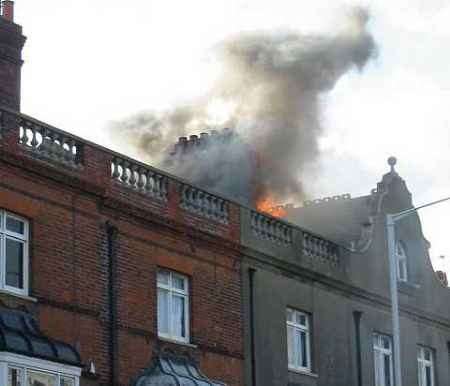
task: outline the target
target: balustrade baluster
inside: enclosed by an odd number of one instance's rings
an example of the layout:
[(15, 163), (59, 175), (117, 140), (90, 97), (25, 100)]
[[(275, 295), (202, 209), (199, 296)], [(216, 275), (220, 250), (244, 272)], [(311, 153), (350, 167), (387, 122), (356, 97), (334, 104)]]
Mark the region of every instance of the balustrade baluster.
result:
[(116, 158), (113, 158), (112, 163), (112, 173), (111, 177), (115, 180), (116, 180), (120, 177), (120, 173), (119, 166), (120, 160)]
[(136, 178), (136, 171), (137, 167), (136, 165), (132, 165), (130, 168), (130, 175), (129, 184), (130, 184), (132, 188), (136, 188), (137, 179)]
[(121, 179), (122, 183), (126, 184), (127, 186), (129, 178), (128, 169), (129, 163), (128, 161), (124, 161), (122, 165), (122, 172)]

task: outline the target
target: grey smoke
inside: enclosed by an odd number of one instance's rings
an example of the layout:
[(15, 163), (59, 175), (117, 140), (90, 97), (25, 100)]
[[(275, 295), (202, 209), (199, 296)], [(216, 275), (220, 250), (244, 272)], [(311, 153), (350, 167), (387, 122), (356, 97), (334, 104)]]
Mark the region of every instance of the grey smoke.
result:
[[(352, 8), (337, 34), (331, 36), (303, 35), (293, 32), (256, 32), (235, 35), (215, 46), (214, 51), (221, 64), (222, 72), (207, 94), (188, 105), (176, 107), (168, 111), (142, 113), (112, 125), (112, 133), (122, 140), (132, 141), (146, 159), (173, 173), (200, 185), (236, 198), (250, 195), (250, 186), (257, 187), (256, 195), (264, 195), (268, 192), (278, 203), (290, 200), (298, 201), (304, 194), (303, 183), (300, 178), (303, 170), (319, 158), (318, 141), (322, 133), (319, 97), (324, 93), (331, 90), (342, 75), (355, 68), (361, 70), (376, 52), (374, 40), (367, 28), (369, 14), (365, 8)], [(212, 128), (208, 108), (210, 101), (219, 101), (232, 104), (234, 108), (222, 127), (231, 127), (237, 134), (231, 142), (215, 145), (182, 157), (171, 158), (168, 154), (179, 136), (199, 133)]]

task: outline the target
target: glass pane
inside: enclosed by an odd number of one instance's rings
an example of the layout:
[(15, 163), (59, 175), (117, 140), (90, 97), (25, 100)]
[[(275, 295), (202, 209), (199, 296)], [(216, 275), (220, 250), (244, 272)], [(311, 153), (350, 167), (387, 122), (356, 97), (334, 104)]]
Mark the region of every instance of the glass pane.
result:
[(374, 352), (375, 370), (375, 386), (382, 386), (382, 377), (380, 376), (381, 372), (380, 354), (379, 352), (375, 350)]
[(184, 278), (181, 277), (176, 275), (172, 275), (172, 285), (175, 289), (184, 291), (185, 289), (185, 282)]
[(25, 227), (23, 222), (14, 218), (7, 216), (6, 219), (6, 229), (9, 231), (23, 235)]
[(172, 326), (173, 330), (172, 331), (173, 335), (177, 337), (186, 337), (185, 324), (185, 299), (186, 298), (174, 295), (172, 299), (172, 317), (173, 315)]
[(28, 370), (27, 373), (28, 382), (27, 383), (28, 386), (57, 386), (57, 378), (55, 375)]
[(291, 326), (287, 326), (287, 336), (288, 356), (288, 363), (291, 365), (295, 365), (294, 358), (294, 328)]
[(6, 241), (6, 285), (17, 288), (23, 288), (23, 252), (24, 248), (23, 243), (19, 242), (19, 241), (7, 238)]
[(10, 368), (8, 370), (8, 386), (22, 386), (22, 370), (18, 369)]
[(294, 321), (294, 312), (293, 310), (288, 308), (286, 311), (286, 315), (287, 321), (292, 322)]
[(431, 350), (427, 349), (423, 349), (424, 354), (424, 358), (428, 361), (431, 361)]
[(423, 364), (419, 362), (418, 368), (418, 372), (419, 386), (425, 386), (424, 383), (424, 379)]
[(293, 331), (293, 339), (294, 337), (293, 344), (293, 362), (294, 366), (298, 367), (301, 366), (301, 340), (299, 332), (299, 330), (294, 328)]
[(390, 349), (390, 338), (388, 337), (382, 337), (382, 347), (385, 349)]
[(75, 382), (73, 378), (65, 377), (61, 377), (60, 382), (60, 386), (74, 386), (75, 384)]
[(306, 319), (306, 315), (301, 313), (297, 313), (297, 323), (301, 325), (306, 326), (307, 324)]
[(306, 368), (310, 367), (308, 365), (307, 346), (306, 333), (302, 331), (301, 333), (300, 331), (301, 357), (301, 366), (305, 368)]
[(388, 355), (383, 355), (384, 359), (384, 367), (383, 365), (384, 372), (385, 386), (392, 386), (391, 381), (391, 375), (390, 356)]
[(169, 295), (168, 291), (162, 289), (158, 289), (158, 333), (167, 334), (169, 333)]
[(159, 283), (166, 285), (169, 285), (169, 277), (170, 275), (168, 271), (162, 270), (158, 270), (157, 277), (158, 284)]
[(426, 386), (432, 386), (432, 374), (431, 367), (427, 366), (425, 369), (426, 381)]

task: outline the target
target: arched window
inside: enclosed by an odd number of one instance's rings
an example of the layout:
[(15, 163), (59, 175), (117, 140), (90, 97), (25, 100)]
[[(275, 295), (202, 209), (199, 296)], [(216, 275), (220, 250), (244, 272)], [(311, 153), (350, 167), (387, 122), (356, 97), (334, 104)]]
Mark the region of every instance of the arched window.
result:
[(398, 280), (402, 282), (407, 282), (408, 278), (407, 255), (405, 250), (404, 245), (400, 240), (396, 244), (396, 248), (397, 270), (397, 276)]

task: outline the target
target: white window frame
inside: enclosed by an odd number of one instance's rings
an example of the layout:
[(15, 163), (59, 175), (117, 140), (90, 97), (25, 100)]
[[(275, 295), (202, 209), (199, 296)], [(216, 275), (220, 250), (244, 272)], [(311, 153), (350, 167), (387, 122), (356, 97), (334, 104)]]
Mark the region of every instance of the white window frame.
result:
[[(387, 335), (377, 333), (373, 333), (373, 346), (374, 360), (375, 382), (375, 386), (394, 386), (393, 359), (393, 349), (392, 338)], [(386, 355), (389, 356), (389, 373), (390, 385), (385, 382), (386, 375), (385, 373), (384, 358)], [(387, 339), (389, 342), (389, 347), (385, 348), (383, 344), (384, 339)]]
[[(290, 327), (294, 329), (294, 335), (296, 331), (297, 332), (305, 332), (305, 341), (302, 343), (305, 344), (306, 358), (307, 366), (302, 366), (298, 364), (292, 362), (292, 358), (289, 358), (289, 350), (288, 353), (288, 367), (290, 370), (303, 372), (312, 373), (311, 346), (310, 315), (304, 312), (288, 307), (287, 306), (286, 313), (286, 334), (288, 342), (287, 343), (289, 346), (289, 341), (288, 328)], [(287, 315), (288, 311), (292, 312), (295, 321), (295, 315), (303, 316), (305, 319), (305, 324), (301, 324), (287, 319)], [(298, 347), (297, 349), (303, 352), (302, 347)], [(292, 346), (296, 344), (295, 342), (291, 342)]]
[[(426, 371), (426, 367), (430, 368), (431, 380), (431, 386), (435, 386), (434, 361), (434, 350), (423, 346), (419, 346), (417, 359), (418, 361), (418, 386), (427, 386)], [(428, 352), (430, 359), (427, 361), (425, 353)]]
[[(402, 241), (397, 241), (396, 244), (395, 249), (395, 253), (397, 264), (397, 277), (398, 281), (403, 282), (407, 282), (408, 280), (408, 257), (406, 253), (406, 250)], [(403, 271), (403, 276), (402, 274)]]
[[(159, 337), (184, 343), (189, 343), (190, 339), (190, 312), (189, 289), (189, 280), (187, 276), (178, 273), (171, 270), (159, 267), (157, 273), (157, 288), (162, 289), (168, 292), (168, 310), (173, 310), (172, 309), (172, 299), (174, 295), (184, 298), (184, 305), (185, 337), (176, 335), (174, 332), (174, 320), (172, 319), (173, 313), (169, 311), (168, 317), (169, 329), (169, 333), (164, 333), (159, 330), (159, 315), (157, 315), (158, 325), (158, 337)], [(169, 284), (164, 284), (158, 281), (158, 274), (161, 272), (165, 272), (169, 274)], [(184, 286), (184, 290), (181, 290), (173, 286), (172, 282), (174, 277), (183, 280)], [(157, 301), (159, 304), (159, 291), (157, 291)]]
[[(5, 210), (0, 209), (0, 289), (9, 292), (20, 295), (27, 296), (29, 291), (29, 223), (27, 219), (16, 215)], [(23, 265), (22, 269), (23, 273), (23, 288), (18, 288), (6, 285), (6, 240), (7, 238), (15, 240), (23, 243)], [(6, 230), (6, 221), (7, 217), (14, 219), (23, 223), (24, 225), (24, 233), (23, 235), (10, 231)]]
[(27, 384), (27, 372), (31, 371), (50, 374), (57, 377), (57, 386), (60, 386), (61, 379), (62, 377), (73, 378), (75, 386), (80, 386), (80, 378), (82, 369), (78, 367), (53, 362), (29, 357), (11, 353), (0, 353), (0, 385), (8, 385), (8, 370), (11, 368), (21, 370), (21, 385), (26, 386)]

